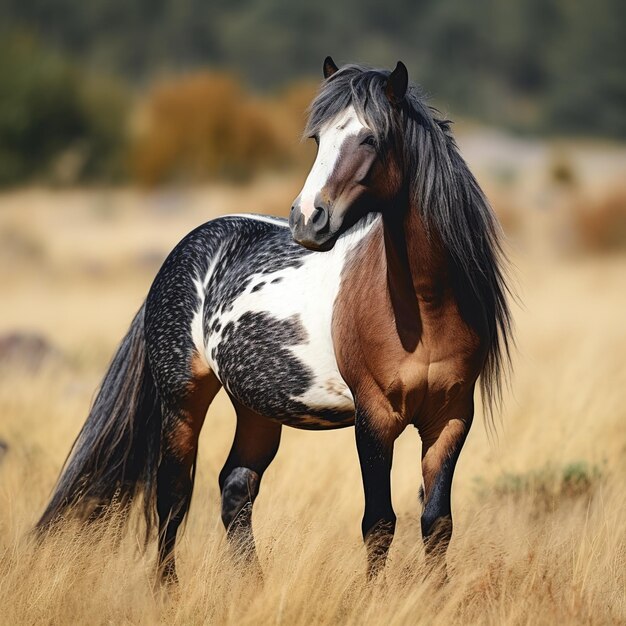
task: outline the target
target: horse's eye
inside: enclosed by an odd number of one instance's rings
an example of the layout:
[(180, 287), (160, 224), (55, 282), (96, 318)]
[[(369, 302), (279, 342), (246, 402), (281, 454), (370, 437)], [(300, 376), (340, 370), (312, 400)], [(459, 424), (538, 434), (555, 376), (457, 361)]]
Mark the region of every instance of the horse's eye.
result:
[(369, 135), (371, 136), (367, 136), (362, 142), (362, 145), (368, 145), (374, 147), (376, 147), (376, 141), (374, 135)]

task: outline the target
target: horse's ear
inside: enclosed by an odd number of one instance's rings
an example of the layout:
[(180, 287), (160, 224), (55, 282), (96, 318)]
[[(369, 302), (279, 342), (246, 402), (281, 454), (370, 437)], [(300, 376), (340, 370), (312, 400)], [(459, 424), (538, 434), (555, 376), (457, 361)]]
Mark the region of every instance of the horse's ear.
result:
[(401, 102), (405, 97), (408, 86), (408, 72), (406, 66), (400, 61), (398, 61), (396, 66), (389, 76), (387, 82), (385, 89), (385, 92), (390, 102), (395, 105)]
[(330, 56), (327, 56), (324, 61), (323, 66), (323, 74), (325, 79), (327, 79), (338, 71), (339, 69), (338, 67)]

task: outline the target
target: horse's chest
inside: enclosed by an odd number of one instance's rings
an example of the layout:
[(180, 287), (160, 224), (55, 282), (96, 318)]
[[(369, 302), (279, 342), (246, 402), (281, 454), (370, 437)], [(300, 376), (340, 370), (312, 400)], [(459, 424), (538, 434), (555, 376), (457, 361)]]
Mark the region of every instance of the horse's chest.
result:
[[(474, 333), (453, 314), (437, 315), (433, 321), (423, 311), (419, 311), (401, 327), (392, 307), (384, 302), (376, 308), (373, 293), (368, 307), (361, 306), (359, 316), (355, 323), (342, 329), (338, 336), (340, 368), (350, 385), (357, 389), (363, 404), (371, 403), (387, 407), (394, 420), (399, 420), (405, 425), (411, 422), (418, 424), (444, 414), (446, 409), (471, 397), (473, 386), (480, 369), (480, 342), (474, 339)], [(340, 300), (338, 306), (346, 310), (346, 304)]]
[(231, 302), (208, 303), (206, 317), (207, 337), (205, 353), (210, 366), (231, 395), (248, 407), (263, 415), (297, 427), (310, 428), (325, 428), (346, 425), (352, 421), (354, 406), (352, 395), (338, 371), (331, 335), (331, 323), (334, 303), (340, 280), (340, 265), (324, 255), (312, 255), (299, 267), (250, 276), (245, 290)]

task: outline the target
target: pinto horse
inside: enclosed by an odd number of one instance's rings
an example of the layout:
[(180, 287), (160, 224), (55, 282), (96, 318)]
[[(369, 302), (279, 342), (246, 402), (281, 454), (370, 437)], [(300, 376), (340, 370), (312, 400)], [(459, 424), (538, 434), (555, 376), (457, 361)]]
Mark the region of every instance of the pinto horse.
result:
[(406, 67), (400, 62), (392, 72), (349, 65), (339, 69), (329, 56), (324, 63), (324, 82), (311, 107), (306, 133), (318, 143), (318, 155), (287, 220), (241, 213), (212, 220), (188, 234), (169, 254), (112, 362), (38, 527), (47, 528), (71, 509), (89, 519), (102, 514), (113, 498), (127, 505), (141, 499), (149, 532), (158, 522), (159, 570), (164, 580), (176, 580), (174, 553), (177, 531), (188, 510), (193, 488), (199, 435), (209, 406), (221, 386), (228, 392), (237, 413), (235, 440), (219, 477), (223, 521), (229, 538), (255, 562), (251, 515), (262, 477), (278, 450), (283, 425), (312, 430), (354, 426), (365, 497), (362, 531), (367, 549), (370, 576), (384, 564), (396, 526), (389, 483), (394, 441), (409, 424), (417, 428), (422, 441), (422, 531), (427, 555), (444, 555), (452, 533), (451, 487), (455, 465), (473, 420), (475, 383), (480, 379), (487, 409), (498, 400), (512, 338), (499, 225), (478, 185), (458, 151), (447, 120), (441, 119), (409, 82)]

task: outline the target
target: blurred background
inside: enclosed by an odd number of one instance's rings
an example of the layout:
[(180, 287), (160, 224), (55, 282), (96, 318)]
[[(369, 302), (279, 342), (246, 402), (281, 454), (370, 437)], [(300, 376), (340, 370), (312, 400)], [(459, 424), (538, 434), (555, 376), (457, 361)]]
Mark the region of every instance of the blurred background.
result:
[[(452, 118), (460, 149), (500, 217), (512, 263), (512, 285), (522, 304), (513, 306), (518, 338), (514, 374), (494, 442), (478, 419), (460, 460), (452, 498), (459, 532), (450, 549), (465, 576), (445, 605), (450, 611), (424, 617), (425, 623), (529, 623), (528, 611), (550, 623), (623, 623), (626, 615), (624, 477), (626, 473), (626, 324), (626, 4), (621, 0), (348, 0), (319, 0), (307, 6), (288, 0), (0, 0), (0, 571), (0, 602), (7, 623), (39, 623), (75, 623), (128, 622), (157, 623), (161, 618), (148, 587), (151, 576), (132, 550), (124, 551), (105, 580), (118, 591), (106, 587), (89, 538), (83, 556), (66, 560), (62, 575), (58, 560), (22, 544), (42, 508), (107, 364), (166, 255), (187, 232), (221, 213), (252, 212), (286, 215), (314, 159), (314, 142), (300, 140), (307, 108), (320, 81), (323, 57), (390, 68), (401, 59), (441, 113)], [(280, 613), (286, 623), (366, 623), (360, 611), (382, 623), (399, 623), (390, 599), (406, 598), (408, 615), (422, 614), (432, 597), (401, 591), (378, 601), (366, 589), (363, 603), (349, 601), (352, 618), (319, 618), (343, 606), (337, 595), (361, 572), (359, 525), (362, 502), (352, 431), (309, 434), (286, 428), (278, 457), (268, 472), (255, 523), (272, 594), (265, 604), (229, 603), (230, 593), (223, 593), (213, 623), (274, 623)], [(187, 536), (205, 543), (183, 542), (183, 578), (195, 581), (189, 615), (205, 614), (223, 582), (214, 554), (223, 549), (216, 478), (231, 441), (235, 417), (222, 394), (211, 408), (201, 440), (196, 492)], [(419, 563), (419, 441), (413, 429), (400, 437), (394, 459), (394, 499), (399, 522), (392, 565), (403, 571), (403, 554)], [(331, 509), (333, 535), (320, 535)], [(162, 623), (190, 623), (184, 612)], [(340, 553), (343, 569), (328, 569)]]
[[(286, 215), (315, 156), (313, 141), (300, 141), (308, 106), (320, 82), (322, 59), (330, 53), (338, 63), (359, 62), (390, 68), (402, 58), (435, 107), (451, 119), (462, 152), (493, 204), (507, 236), (509, 252), (519, 271), (512, 280), (523, 302), (531, 301), (538, 280), (552, 278), (551, 291), (561, 282), (559, 272), (591, 272), (590, 291), (576, 294), (575, 301), (595, 300), (604, 312), (602, 295), (618, 287), (606, 282), (611, 271), (619, 278), (626, 257), (626, 5), (618, 0), (432, 0), (348, 1), (339, 4), (321, 0), (307, 7), (285, 0), (164, 0), (131, 3), (118, 0), (0, 0), (0, 282), (3, 292), (0, 314), (0, 365), (23, 360), (36, 365), (49, 353), (103, 367), (167, 253), (192, 227), (229, 211)], [(529, 309), (540, 329), (537, 309)]]
[[(319, 79), (321, 60), (329, 53), (340, 63), (355, 61), (391, 68), (399, 58), (406, 62), (415, 81), (421, 83), (435, 104), (455, 119), (528, 137), (558, 137), (603, 138), (611, 142), (626, 139), (626, 47), (624, 3), (614, 0), (479, 0), (470, 4), (461, 0), (392, 0), (383, 6), (371, 0), (337, 3), (321, 0), (308, 8), (285, 0), (217, 0), (209, 3), (192, 0), (161, 0), (157, 2), (0, 0), (0, 184), (6, 187), (37, 182), (64, 185), (107, 182), (153, 185), (185, 180), (241, 179), (269, 168), (292, 167), (301, 150), (297, 144), (304, 110)], [(510, 145), (510, 151), (527, 155), (533, 145)]]
[[(0, 320), (0, 361), (29, 348), (30, 342), (50, 343), (75, 356), (94, 349), (103, 363), (167, 253), (186, 232), (212, 217), (229, 212), (254, 212), (286, 215), (314, 158), (314, 142), (300, 140), (307, 108), (320, 81), (322, 59), (330, 53), (338, 63), (357, 62), (391, 68), (399, 58), (442, 113), (454, 120), (459, 146), (500, 217), (513, 259), (521, 268), (518, 284), (524, 300), (533, 262), (547, 275), (561, 267), (617, 267), (626, 253), (626, 5), (618, 0), (436, 0), (374, 2), (366, 0), (339, 3), (320, 0), (307, 8), (286, 0), (163, 0), (147, 2), (112, 0), (0, 0), (0, 281), (4, 292)], [(106, 324), (87, 323), (102, 304), (110, 313)], [(77, 315), (86, 321), (87, 342), (76, 327)]]
[[(0, 0), (0, 278), (27, 289), (20, 273), (83, 275), (93, 282), (110, 276), (123, 281), (135, 272), (151, 278), (166, 254), (187, 230), (223, 212), (244, 211), (286, 214), (314, 158), (314, 145), (300, 139), (308, 105), (320, 81), (322, 59), (330, 53), (338, 63), (357, 62), (391, 68), (399, 58), (442, 113), (453, 119), (460, 148), (498, 213), (513, 250), (531, 258), (567, 258), (620, 253), (626, 246), (626, 8), (620, 0), (476, 0), (434, 0), (374, 2), (349, 0), (340, 4), (321, 0), (307, 7), (285, 0), (161, 0), (157, 2)], [(7, 325), (42, 324), (34, 307), (4, 307)]]

